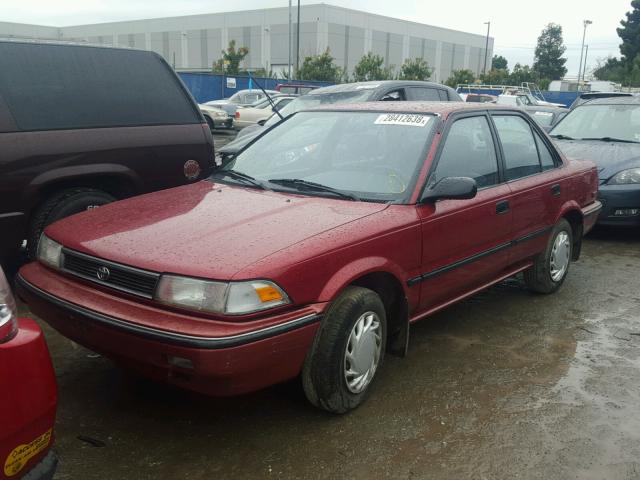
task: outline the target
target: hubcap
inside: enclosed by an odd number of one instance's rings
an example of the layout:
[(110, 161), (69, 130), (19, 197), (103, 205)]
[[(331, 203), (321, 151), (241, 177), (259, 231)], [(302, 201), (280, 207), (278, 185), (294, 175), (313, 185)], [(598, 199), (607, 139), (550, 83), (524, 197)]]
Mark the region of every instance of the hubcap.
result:
[(561, 231), (556, 237), (552, 248), (550, 260), (550, 271), (551, 277), (554, 282), (558, 282), (562, 279), (566, 272), (569, 264), (571, 247), (570, 243), (569, 236), (565, 231)]
[(359, 393), (365, 390), (373, 378), (376, 370), (379, 363), (382, 345), (381, 334), (381, 326), (379, 318), (376, 313), (369, 311), (359, 317), (350, 333), (345, 352), (344, 365), (344, 376), (348, 389), (353, 393)]

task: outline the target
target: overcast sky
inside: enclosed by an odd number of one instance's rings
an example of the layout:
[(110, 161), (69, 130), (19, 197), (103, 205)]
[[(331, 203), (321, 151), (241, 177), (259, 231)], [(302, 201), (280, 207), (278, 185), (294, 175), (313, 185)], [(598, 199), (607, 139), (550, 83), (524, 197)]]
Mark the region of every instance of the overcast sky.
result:
[[(577, 74), (583, 30), (583, 19), (590, 19), (594, 23), (587, 28), (586, 44), (589, 44), (588, 67), (592, 66), (598, 58), (619, 54), (616, 28), (630, 7), (630, 0), (583, 1), (575, 0), (554, 0), (516, 1), (490, 0), (480, 1), (462, 0), (446, 2), (439, 0), (330, 0), (325, 3), (433, 25), (486, 35), (486, 21), (491, 21), (491, 36), (495, 38), (495, 53), (507, 57), (511, 69), (516, 62), (532, 64), (537, 36), (547, 23), (554, 22), (562, 25), (567, 52), (569, 74)], [(5, 0), (0, 0), (0, 21), (60, 26), (171, 16), (284, 6), (288, 5), (287, 0), (237, 0), (230, 2), (213, 0)], [(303, 0), (302, 5), (321, 2), (311, 0)]]

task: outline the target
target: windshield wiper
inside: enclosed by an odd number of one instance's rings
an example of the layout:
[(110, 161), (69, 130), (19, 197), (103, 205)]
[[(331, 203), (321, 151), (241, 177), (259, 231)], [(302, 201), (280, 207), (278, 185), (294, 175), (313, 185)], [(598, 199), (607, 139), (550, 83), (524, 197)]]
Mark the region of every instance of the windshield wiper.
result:
[(607, 136), (603, 137), (583, 138), (580, 139), (583, 140), (590, 140), (599, 141), (610, 142), (629, 143), (640, 143), (640, 142), (632, 140), (623, 139)]
[(326, 192), (344, 198), (357, 201), (361, 199), (353, 194), (349, 193), (321, 184), (300, 179), (289, 179), (285, 178), (283, 179), (269, 179), (268, 182), (275, 184), (286, 186), (289, 186), (301, 191), (311, 191)]
[(564, 140), (574, 140), (574, 138), (572, 137), (561, 134), (551, 134), (550, 136), (553, 138)]
[(264, 190), (268, 190), (264, 183), (247, 174), (233, 170), (219, 170), (215, 172), (214, 171), (214, 175), (224, 175), (240, 181), (246, 184), (250, 184)]

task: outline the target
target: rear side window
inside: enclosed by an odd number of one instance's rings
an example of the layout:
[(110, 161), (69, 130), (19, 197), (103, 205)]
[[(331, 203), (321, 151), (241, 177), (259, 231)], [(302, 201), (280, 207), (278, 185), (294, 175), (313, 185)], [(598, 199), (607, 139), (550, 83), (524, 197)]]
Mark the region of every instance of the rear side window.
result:
[(0, 91), (14, 118), (19, 130), (41, 130), (200, 123), (200, 118), (188, 95), (166, 63), (153, 53), (133, 50), (39, 44), (0, 43)]
[(437, 89), (433, 88), (413, 87), (410, 88), (411, 96), (411, 100), (422, 101), (440, 101), (441, 99)]
[(447, 91), (443, 90), (438, 90), (439, 97), (441, 101), (447, 101), (449, 100), (448, 96)]
[(541, 171), (537, 148), (530, 125), (522, 117), (511, 115), (506, 115), (502, 116), (496, 115), (493, 118), (503, 149), (507, 180), (513, 180), (531, 175)]

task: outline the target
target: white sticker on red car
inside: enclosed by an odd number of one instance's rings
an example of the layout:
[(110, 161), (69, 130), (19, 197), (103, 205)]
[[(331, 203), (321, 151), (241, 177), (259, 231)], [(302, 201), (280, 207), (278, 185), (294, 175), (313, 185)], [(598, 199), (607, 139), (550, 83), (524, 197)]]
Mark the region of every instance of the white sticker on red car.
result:
[(424, 127), (428, 122), (431, 116), (416, 114), (404, 114), (391, 113), (387, 114), (380, 114), (374, 123), (378, 125), (404, 125), (420, 127)]

